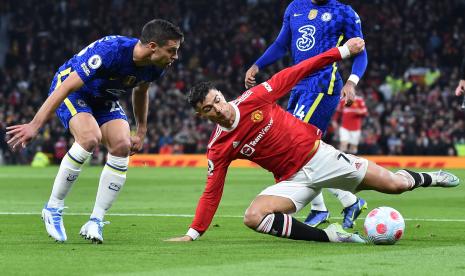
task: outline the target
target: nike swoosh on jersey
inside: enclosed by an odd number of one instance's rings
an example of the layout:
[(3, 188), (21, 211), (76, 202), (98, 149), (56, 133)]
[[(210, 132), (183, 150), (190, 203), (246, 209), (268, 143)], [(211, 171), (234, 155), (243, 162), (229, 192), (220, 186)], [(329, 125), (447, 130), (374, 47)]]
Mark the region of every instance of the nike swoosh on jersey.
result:
[(301, 16), (303, 14), (294, 13), (294, 17)]

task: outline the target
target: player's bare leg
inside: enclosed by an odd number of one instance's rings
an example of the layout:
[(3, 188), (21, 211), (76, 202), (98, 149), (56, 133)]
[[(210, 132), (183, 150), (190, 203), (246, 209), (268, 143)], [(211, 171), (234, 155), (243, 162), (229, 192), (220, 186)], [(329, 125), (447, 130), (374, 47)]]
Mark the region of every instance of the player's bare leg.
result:
[(116, 119), (103, 124), (101, 128), (103, 140), (103, 144), (107, 147), (108, 151), (107, 161), (101, 175), (95, 205), (89, 221), (81, 228), (80, 234), (86, 238), (90, 239), (94, 242), (99, 243), (103, 242), (103, 226), (107, 223), (103, 221), (104, 216), (107, 211), (113, 204), (125, 183), (127, 167), (129, 162), (130, 142), (130, 130), (127, 121), (120, 119)]
[(81, 168), (85, 161), (90, 157), (91, 153), (101, 140), (101, 133), (97, 123), (91, 114), (83, 112), (75, 115), (70, 119), (69, 124), (70, 131), (76, 140), (62, 161), (54, 182), (50, 198), (42, 212), (42, 215), (48, 234), (58, 241), (66, 241), (67, 237), (62, 218), (64, 206), (64, 200), (67, 195), (80, 174)]
[(357, 188), (357, 190), (374, 190), (389, 194), (399, 194), (420, 187), (454, 187), (459, 185), (460, 181), (458, 177), (450, 173), (442, 171), (430, 172), (422, 172), (420, 173), (407, 170), (400, 170), (394, 173), (368, 160), (368, 168), (365, 176), (362, 182)]
[(297, 240), (301, 240), (325, 242), (356, 242), (365, 243), (358, 235), (345, 232), (339, 225), (330, 225), (327, 229), (323, 230), (309, 226), (297, 220), (290, 215), (297, 210), (292, 200), (284, 197), (268, 195), (259, 195), (254, 200), (246, 211), (244, 217), (244, 224), (255, 231), (275, 236)]

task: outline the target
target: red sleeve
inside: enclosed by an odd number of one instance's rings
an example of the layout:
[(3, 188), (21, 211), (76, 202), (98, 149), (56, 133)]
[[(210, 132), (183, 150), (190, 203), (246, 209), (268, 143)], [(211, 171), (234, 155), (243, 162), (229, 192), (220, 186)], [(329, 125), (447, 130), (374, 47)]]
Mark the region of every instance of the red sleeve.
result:
[(192, 223), (190, 227), (194, 229), (202, 235), (208, 228), (215, 214), (220, 202), (222, 196), (224, 185), (226, 175), (229, 164), (224, 162), (212, 160), (209, 159), (208, 162), (209, 169), (208, 170), (208, 176), (206, 186), (204, 191), (202, 195), (199, 200), (194, 218)]
[(291, 67), (284, 69), (277, 73), (270, 79), (263, 84), (268, 92), (272, 102), (273, 102), (287, 94), (296, 84), (304, 78), (332, 63), (342, 59), (340, 52), (337, 48), (333, 48), (314, 57), (305, 60)]

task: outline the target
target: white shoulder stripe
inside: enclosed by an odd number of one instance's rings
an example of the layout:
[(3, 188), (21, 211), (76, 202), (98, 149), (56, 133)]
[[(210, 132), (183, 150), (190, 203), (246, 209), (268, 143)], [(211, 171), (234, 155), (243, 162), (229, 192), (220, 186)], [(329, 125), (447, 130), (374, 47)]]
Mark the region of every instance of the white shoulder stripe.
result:
[(215, 134), (213, 138), (210, 143), (209, 143), (207, 147), (210, 148), (211, 148), (213, 144), (218, 138), (222, 132), (223, 131), (220, 127), (219, 124), (216, 129)]

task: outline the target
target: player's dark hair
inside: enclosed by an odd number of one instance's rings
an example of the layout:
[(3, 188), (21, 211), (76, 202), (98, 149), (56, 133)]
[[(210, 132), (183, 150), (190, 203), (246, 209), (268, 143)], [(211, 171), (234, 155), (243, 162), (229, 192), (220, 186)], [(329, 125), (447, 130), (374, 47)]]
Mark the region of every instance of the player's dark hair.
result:
[(180, 29), (180, 28), (168, 21), (161, 19), (154, 19), (145, 24), (142, 30), (141, 36), (140, 37), (140, 41), (144, 44), (151, 42), (155, 42), (161, 46), (165, 45), (168, 40), (179, 40), (183, 43), (184, 35)]
[(211, 82), (205, 81), (204, 82), (200, 82), (196, 84), (191, 88), (187, 97), (187, 100), (190, 105), (195, 109), (197, 108), (197, 103), (202, 103), (205, 99), (206, 96), (211, 89), (216, 89), (215, 85)]

